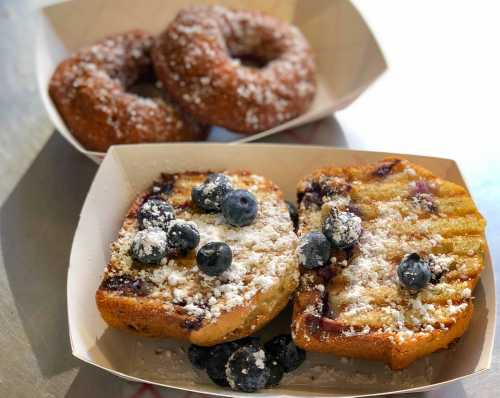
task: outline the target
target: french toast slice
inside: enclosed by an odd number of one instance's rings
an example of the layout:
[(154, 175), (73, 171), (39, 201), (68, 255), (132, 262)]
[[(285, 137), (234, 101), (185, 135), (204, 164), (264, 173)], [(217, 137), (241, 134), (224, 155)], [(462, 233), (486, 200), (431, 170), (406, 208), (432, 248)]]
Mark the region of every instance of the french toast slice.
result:
[[(298, 183), (299, 217), (299, 239), (312, 231), (321, 231), (324, 219), (333, 211), (349, 212), (361, 218), (362, 231), (356, 244), (343, 250), (332, 246), (329, 263), (314, 269), (301, 268), (301, 278), (294, 302), (292, 333), (295, 343), (305, 350), (334, 353), (338, 355), (384, 361), (393, 369), (403, 369), (420, 357), (446, 347), (466, 331), (473, 313), (472, 293), (484, 266), (485, 243), (484, 236), (485, 222), (465, 188), (435, 176), (429, 171), (402, 158), (387, 158), (376, 164), (348, 167), (328, 167), (317, 170)], [(410, 253), (415, 253), (426, 261), (431, 272), (430, 281), (418, 291), (405, 287), (398, 278), (398, 266)]]
[[(235, 227), (226, 223), (222, 214), (203, 212), (194, 205), (191, 198), (191, 189), (207, 179), (208, 173), (187, 173), (164, 175), (150, 189), (139, 196), (130, 207), (119, 233), (118, 239), (111, 245), (111, 258), (104, 272), (102, 282), (96, 293), (97, 306), (104, 320), (112, 327), (128, 330), (150, 337), (172, 337), (189, 341), (195, 344), (207, 346), (248, 336), (256, 331), (277, 315), (286, 304), (298, 285), (299, 275), (296, 254), (297, 239), (282, 193), (277, 186), (263, 177), (244, 171), (232, 173), (224, 173), (235, 189), (245, 189), (254, 194), (258, 204), (257, 217), (252, 224), (244, 227)], [(232, 251), (232, 265), (220, 276), (208, 276), (199, 270), (196, 260), (196, 248), (183, 256), (163, 259), (158, 265), (142, 264), (134, 261), (130, 254), (132, 241), (139, 228), (137, 213), (144, 201), (153, 197), (163, 199), (173, 207), (177, 219), (195, 222), (200, 235), (199, 248), (208, 242), (221, 241), (229, 245)]]

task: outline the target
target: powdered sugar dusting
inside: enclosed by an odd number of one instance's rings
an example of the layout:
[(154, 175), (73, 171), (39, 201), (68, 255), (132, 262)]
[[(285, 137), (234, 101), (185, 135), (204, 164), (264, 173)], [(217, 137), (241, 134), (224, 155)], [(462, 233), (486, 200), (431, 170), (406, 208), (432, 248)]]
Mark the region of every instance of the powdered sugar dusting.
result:
[[(297, 243), (285, 203), (277, 197), (275, 192), (261, 190), (266, 181), (260, 177), (252, 175), (246, 177), (244, 186), (239, 176), (228, 175), (233, 187), (249, 189), (256, 196), (259, 206), (257, 218), (251, 225), (239, 228), (227, 224), (221, 214), (195, 212), (189, 208), (183, 207), (176, 209), (177, 220), (184, 220), (195, 224), (200, 234), (200, 247), (208, 242), (219, 241), (226, 242), (231, 248), (234, 257), (230, 268), (218, 277), (211, 277), (199, 272), (195, 259), (180, 258), (164, 260), (158, 268), (135, 270), (127, 253), (137, 227), (135, 220), (131, 228), (123, 228), (113, 250), (111, 262), (112, 266), (108, 267), (108, 274), (115, 272), (130, 274), (154, 283), (153, 296), (163, 299), (167, 310), (173, 304), (181, 305), (187, 314), (209, 320), (214, 320), (222, 314), (252, 299), (257, 293), (272, 288), (286, 273), (297, 272), (297, 260), (294, 254)], [(185, 187), (186, 182), (177, 179), (176, 185)], [(195, 181), (192, 186), (199, 184)]]
[[(469, 260), (466, 256), (476, 256), (477, 250), (462, 249), (464, 241), (462, 237), (443, 232), (444, 237), (435, 231), (443, 231), (441, 225), (445, 216), (438, 211), (435, 201), (445, 203), (445, 192), (440, 192), (442, 183), (433, 177), (429, 179), (422, 177), (416, 168), (406, 165), (402, 170), (383, 181), (374, 181), (368, 168), (369, 181), (357, 168), (345, 172), (349, 178), (350, 190), (338, 190), (328, 179), (337, 178), (317, 173), (299, 185), (304, 194), (300, 209), (302, 213), (299, 235), (315, 230), (320, 230), (331, 212), (343, 209), (354, 212), (362, 218), (362, 233), (358, 243), (351, 251), (333, 254), (342, 257), (342, 262), (333, 256), (330, 260), (333, 276), (326, 284), (328, 307), (321, 300), (303, 310), (317, 317), (334, 317), (335, 324), (330, 324), (346, 336), (358, 336), (390, 333), (392, 341), (397, 343), (441, 330), (446, 330), (468, 310), (473, 286), (468, 277), (479, 267), (477, 258)], [(430, 282), (417, 292), (409, 291), (400, 284), (396, 270), (402, 259), (410, 253), (417, 253), (428, 263), (432, 276)], [(308, 282), (306, 273), (301, 280), (302, 288), (309, 290), (317, 284), (314, 272)], [(310, 206), (321, 201), (323, 206)], [(318, 274), (321, 282), (326, 276)], [(325, 331), (329, 325), (325, 320)]]
[[(443, 307), (421, 302), (422, 291), (414, 296), (400, 286), (396, 271), (397, 264), (392, 258), (411, 253), (430, 253), (442, 237), (420, 236), (418, 240), (406, 238), (399, 233), (419, 222), (412, 217), (405, 215), (408, 205), (397, 198), (393, 200), (377, 204), (379, 216), (374, 220), (364, 224), (364, 231), (359, 243), (360, 254), (353, 259), (349, 266), (341, 271), (342, 276), (346, 279), (348, 286), (340, 296), (330, 295), (331, 306), (338, 308), (337, 299), (346, 305), (345, 309), (336, 317), (349, 323), (355, 319), (364, 319), (369, 324), (373, 324), (373, 332), (396, 332), (400, 341), (413, 337), (415, 332), (428, 331), (445, 319), (457, 314), (467, 307), (467, 302), (458, 308), (449, 304)], [(443, 270), (454, 261), (453, 256), (443, 254), (437, 255), (430, 254), (430, 258), (435, 261), (436, 269)], [(348, 335), (366, 333), (366, 327), (361, 331), (347, 331)]]
[(144, 230), (140, 231), (134, 236), (133, 241), (134, 246), (136, 251), (140, 257), (151, 256), (154, 252), (159, 250), (164, 251), (166, 247), (166, 233), (162, 230), (158, 228), (149, 228)]
[(202, 138), (204, 132), (195, 122), (187, 118), (158, 95), (155, 99), (144, 98), (127, 91), (134, 84), (140, 82), (145, 75), (152, 73), (152, 63), (150, 52), (153, 42), (153, 36), (139, 30), (134, 30), (106, 38), (91, 46), (81, 49), (59, 65), (50, 81), (49, 92), (61, 115), (76, 138), (89, 149), (105, 151), (111, 144), (144, 142), (173, 141)]
[(266, 358), (264, 350), (260, 349), (254, 353), (253, 354), (257, 368), (262, 369), (266, 368), (265, 367), (265, 362)]
[[(234, 125), (226, 127), (251, 131), (265, 130), (292, 118), (305, 110), (312, 100), (316, 91), (314, 62), (309, 45), (303, 35), (296, 27), (290, 26), (261, 13), (233, 10), (218, 6), (195, 6), (181, 11), (162, 36), (161, 54), (155, 54), (165, 69), (163, 78), (178, 100), (195, 113), (201, 112), (207, 117), (212, 117), (215, 111), (226, 110), (228, 122)], [(268, 62), (261, 69), (244, 66), (237, 57), (250, 54)], [(228, 109), (227, 100), (232, 105)], [(180, 73), (183, 79), (177, 78)]]

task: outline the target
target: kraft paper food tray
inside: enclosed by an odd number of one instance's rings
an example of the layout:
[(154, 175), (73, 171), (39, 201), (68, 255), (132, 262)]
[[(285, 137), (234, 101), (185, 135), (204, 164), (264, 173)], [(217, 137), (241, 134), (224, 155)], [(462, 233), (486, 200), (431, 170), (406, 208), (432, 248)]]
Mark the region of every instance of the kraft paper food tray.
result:
[(52, 74), (59, 62), (76, 50), (108, 35), (134, 28), (142, 28), (154, 34), (163, 30), (179, 9), (191, 4), (214, 3), (238, 8), (262, 10), (279, 18), (296, 24), (309, 40), (315, 52), (318, 72), (318, 91), (312, 106), (305, 114), (272, 129), (253, 135), (221, 133), (220, 129), (210, 135), (209, 140), (214, 141), (240, 140), (245, 141), (252, 140), (319, 119), (350, 104), (386, 69), (384, 58), (373, 36), (361, 16), (348, 0), (220, 0), (216, 1), (200, 0), (74, 0), (42, 8), (36, 46), (36, 71), (40, 94), (49, 117), (58, 131), (77, 149), (97, 162), (102, 160), (104, 153), (88, 151), (70, 134), (48, 94), (47, 88)]
[[(211, 394), (238, 396), (247, 395), (218, 387), (192, 369), (183, 350), (188, 345), (169, 339), (147, 339), (109, 328), (101, 318), (95, 304), (94, 295), (109, 257), (109, 245), (115, 238), (130, 204), (138, 193), (145, 189), (163, 172), (248, 169), (271, 179), (281, 187), (288, 199), (294, 200), (297, 181), (317, 167), (333, 164), (340, 165), (371, 162), (393, 154), (347, 150), (325, 147), (258, 144), (227, 145), (221, 144), (148, 144), (112, 147), (100, 167), (86, 199), (75, 235), (71, 255), (67, 286), (69, 330), (73, 354), (81, 359), (127, 379)], [(296, 371), (289, 374), (278, 388), (264, 390), (256, 394), (266, 397), (279, 395), (292, 397), (321, 396), (347, 397), (355, 395), (409, 391), (422, 391), (484, 371), (490, 367), (495, 327), (495, 289), (492, 263), (488, 254), (481, 279), (475, 290), (475, 312), (469, 329), (454, 347), (420, 360), (404, 371), (396, 372), (377, 362), (340, 359), (332, 355), (308, 353), (307, 362)], [(430, 169), (439, 176), (466, 185), (454, 161), (443, 159), (407, 155), (409, 159)], [(288, 329), (290, 314), (286, 311), (262, 331), (267, 337)]]

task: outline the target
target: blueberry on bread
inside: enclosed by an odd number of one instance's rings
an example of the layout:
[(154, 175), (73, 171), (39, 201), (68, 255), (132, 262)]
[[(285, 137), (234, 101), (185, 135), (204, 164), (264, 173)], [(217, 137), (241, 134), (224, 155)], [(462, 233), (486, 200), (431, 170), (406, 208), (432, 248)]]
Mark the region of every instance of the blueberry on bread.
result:
[(175, 219), (175, 214), (173, 208), (169, 204), (162, 200), (153, 198), (145, 201), (138, 211), (137, 217), (140, 229), (155, 227), (166, 229), (168, 223), (174, 219)]
[(217, 276), (221, 274), (230, 267), (232, 260), (232, 253), (230, 247), (223, 242), (210, 242), (199, 249), (196, 259), (199, 269), (207, 275), (212, 276)]
[(224, 174), (216, 173), (211, 173), (203, 183), (192, 188), (191, 194), (193, 203), (201, 209), (205, 211), (220, 211), (224, 199), (227, 193), (229, 193), (232, 189), (230, 181)]

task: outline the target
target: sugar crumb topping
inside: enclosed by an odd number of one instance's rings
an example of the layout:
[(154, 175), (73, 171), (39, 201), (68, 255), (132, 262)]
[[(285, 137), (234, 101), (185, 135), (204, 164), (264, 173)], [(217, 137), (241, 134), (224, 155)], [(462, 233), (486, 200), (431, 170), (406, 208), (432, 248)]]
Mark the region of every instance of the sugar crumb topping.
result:
[[(251, 129), (264, 129), (270, 125), (283, 122), (295, 116), (297, 99), (310, 101), (316, 92), (314, 59), (311, 54), (311, 50), (303, 34), (295, 27), (280, 23), (273, 18), (261, 14), (241, 10), (237, 11), (217, 6), (193, 7), (178, 15), (165, 34), (170, 38), (173, 45), (170, 52), (163, 57), (170, 72), (168, 77), (176, 83), (179, 79), (176, 73), (177, 68), (182, 67), (188, 72), (194, 68), (198, 73), (187, 74), (179, 84), (182, 88), (186, 87), (181, 96), (190, 107), (201, 109), (220, 93), (222, 89), (234, 98), (233, 106), (237, 113), (243, 115), (242, 121)], [(242, 65), (237, 55), (256, 53), (256, 49), (269, 61), (265, 68), (258, 70)], [(207, 60), (226, 58), (230, 53), (232, 57), (225, 66), (229, 73), (222, 74), (213, 72), (218, 68), (206, 68)], [(201, 32), (211, 40), (195, 40)], [(274, 32), (270, 38), (268, 32)]]
[[(212, 321), (216, 319), (223, 313), (243, 304), (254, 297), (257, 293), (272, 288), (285, 273), (296, 268), (297, 260), (294, 254), (297, 243), (286, 206), (274, 191), (264, 191), (261, 184), (265, 184), (265, 180), (258, 176), (252, 175), (244, 177), (246, 183), (242, 185), (241, 177), (228, 175), (233, 186), (247, 189), (255, 193), (258, 203), (258, 214), (254, 223), (245, 227), (234, 227), (226, 223), (222, 214), (193, 212), (190, 208), (175, 208), (177, 219), (193, 223), (200, 233), (200, 247), (209, 242), (220, 241), (227, 243), (231, 248), (234, 257), (230, 268), (218, 277), (208, 276), (199, 271), (194, 258), (187, 259), (182, 257), (162, 261), (159, 267), (136, 269), (128, 253), (133, 238), (137, 232), (138, 225), (135, 219), (131, 225), (127, 224), (120, 231), (119, 238), (113, 245), (111, 261), (107, 269), (107, 275), (126, 274), (152, 282), (152, 295), (162, 299), (167, 310), (174, 304), (181, 305), (187, 314)], [(179, 181), (175, 184), (185, 184)]]
[[(437, 182), (422, 180), (408, 182), (408, 193), (385, 200), (371, 202), (362, 222), (363, 230), (352, 258), (340, 262), (333, 256), (330, 263), (335, 267), (336, 274), (333, 280), (342, 280), (342, 287), (335, 283), (328, 285), (328, 308), (338, 321), (350, 326), (341, 333), (347, 336), (389, 332), (393, 341), (401, 342), (435, 330), (447, 330), (449, 322), (453, 322), (469, 305), (467, 301), (472, 293), (466, 280), (449, 282), (440, 276), (449, 272), (465, 274), (467, 265), (462, 257), (442, 251), (444, 237), (434, 232), (434, 224), (442, 217), (431, 206), (434, 195), (438, 189)], [(418, 293), (408, 291), (400, 285), (397, 270), (400, 260), (409, 253), (417, 253), (427, 260), (435, 279)], [(302, 226), (306, 231), (320, 230), (325, 217), (334, 207), (340, 210), (358, 205), (351, 202), (350, 192), (341, 192), (329, 197), (324, 197), (321, 209), (305, 206), (301, 209), (307, 222)], [(428, 196), (430, 206), (415, 206), (413, 197), (418, 190)], [(318, 302), (303, 310), (317, 316), (323, 316), (323, 302)], [(410, 179), (416, 179), (417, 171), (407, 165), (402, 171)], [(301, 287), (314, 288), (307, 273), (301, 277)], [(356, 189), (363, 189), (361, 181), (355, 180), (349, 182)], [(449, 301), (439, 301), (441, 297), (454, 298)], [(474, 251), (467, 255), (476, 255)], [(323, 285), (317, 290), (322, 291)]]
[[(352, 320), (362, 318), (369, 324), (371, 319), (376, 320), (375, 324), (382, 320), (383, 326), (374, 328), (374, 332), (395, 332), (400, 341), (411, 338), (418, 332), (429, 332), (442, 319), (451, 317), (466, 309), (467, 303), (455, 305), (450, 301), (444, 307), (422, 302), (421, 298), (426, 289), (414, 295), (400, 287), (396, 271), (397, 264), (391, 259), (395, 256), (413, 253), (429, 253), (443, 238), (438, 235), (421, 236), (417, 239), (406, 238), (399, 233), (421, 222), (406, 215), (405, 205), (401, 199), (397, 198), (390, 201), (377, 203), (378, 217), (371, 221), (363, 223), (364, 230), (359, 242), (359, 255), (355, 256), (350, 265), (341, 271), (341, 275), (346, 279), (347, 287), (340, 297), (330, 295), (331, 304), (337, 308), (337, 297), (347, 306), (338, 316), (349, 324)], [(446, 272), (456, 260), (453, 255), (443, 254), (428, 254), (434, 272)], [(369, 329), (365, 326), (361, 331), (352, 329), (343, 332), (348, 335), (358, 334), (366, 334)], [(429, 289), (437, 289), (431, 285)], [(382, 299), (382, 303), (376, 301)]]

